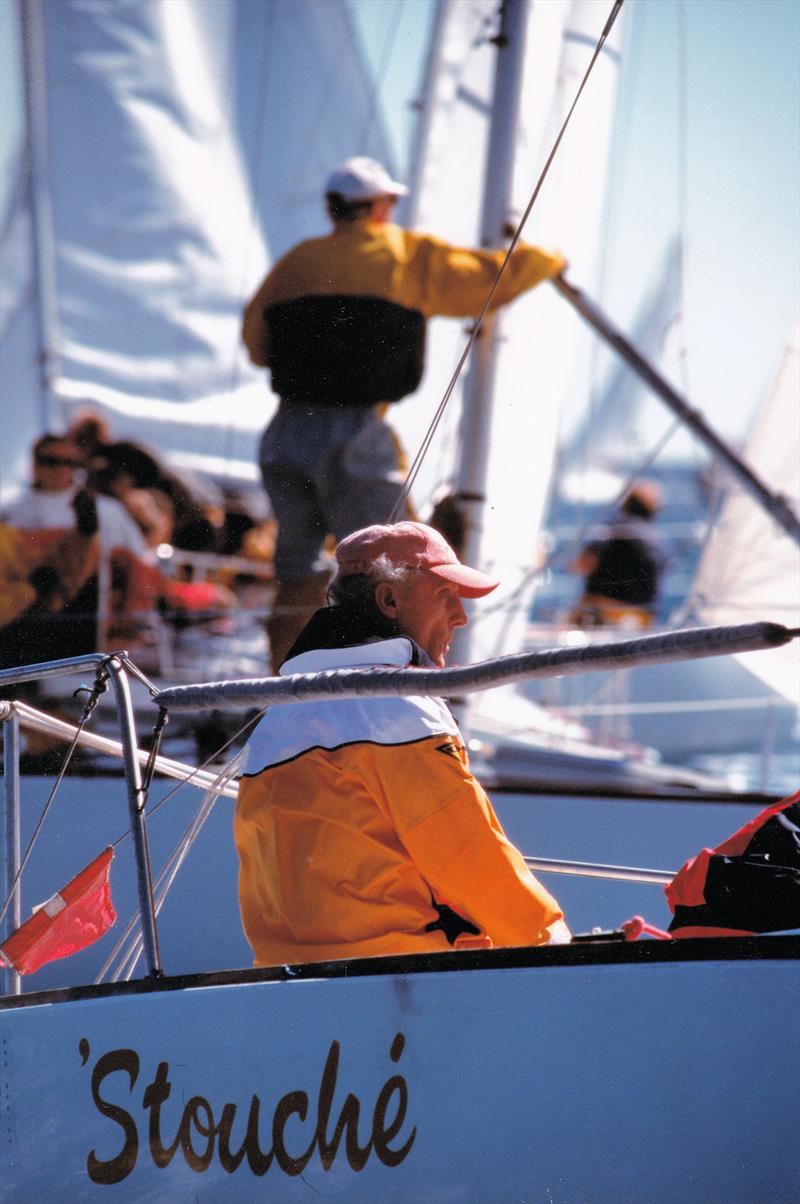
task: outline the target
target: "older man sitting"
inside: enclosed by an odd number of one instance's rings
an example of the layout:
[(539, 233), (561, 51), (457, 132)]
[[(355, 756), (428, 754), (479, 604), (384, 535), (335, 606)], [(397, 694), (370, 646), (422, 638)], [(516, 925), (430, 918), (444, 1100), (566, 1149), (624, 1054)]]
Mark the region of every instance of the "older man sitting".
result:
[[(519, 851), (508, 841), (485, 793), (471, 773), (459, 729), (443, 699), (415, 696), (309, 702), (272, 708), (252, 734), (235, 817), (235, 836), (240, 859), (239, 897), (244, 929), (259, 965), (496, 946), (534, 945), (570, 938), (559, 905), (529, 872)], [(389, 526), (372, 526), (346, 537), (335, 550), (339, 570), (329, 589), (330, 606), (314, 614), (280, 670), (286, 674), (341, 668), (443, 666), (455, 628), (467, 622), (461, 599), (487, 595), (498, 583), (462, 563), (437, 531), (420, 523), (402, 522)]]

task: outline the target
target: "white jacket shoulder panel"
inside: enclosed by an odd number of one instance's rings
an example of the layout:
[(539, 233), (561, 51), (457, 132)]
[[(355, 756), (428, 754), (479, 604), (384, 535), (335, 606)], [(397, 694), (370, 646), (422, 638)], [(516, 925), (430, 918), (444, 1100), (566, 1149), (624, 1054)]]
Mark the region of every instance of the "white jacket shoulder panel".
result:
[[(347, 698), (325, 701), (274, 705), (256, 728), (247, 745), (247, 776), (295, 758), (314, 748), (333, 749), (355, 743), (406, 744), (445, 734), (460, 738), (459, 729), (450, 711), (440, 698), (417, 696), (401, 697)], [(410, 656), (409, 641), (400, 639), (380, 642), (349, 649), (305, 653), (283, 664), (282, 675), (328, 669), (394, 665), (398, 667), (407, 666)]]

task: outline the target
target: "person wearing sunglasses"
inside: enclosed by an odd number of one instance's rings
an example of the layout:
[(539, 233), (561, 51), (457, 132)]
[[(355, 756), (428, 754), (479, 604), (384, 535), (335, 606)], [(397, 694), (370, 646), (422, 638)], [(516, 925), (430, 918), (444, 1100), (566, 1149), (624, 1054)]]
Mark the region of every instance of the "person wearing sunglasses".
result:
[[(31, 483), (8, 509), (5, 518), (10, 525), (32, 532), (41, 532), (67, 529), (73, 526), (72, 500), (83, 483), (84, 460), (78, 445), (66, 436), (48, 433), (36, 440), (32, 450)], [(137, 525), (118, 501), (98, 496), (96, 500), (101, 543), (106, 553), (113, 548), (123, 548), (132, 555), (144, 558), (146, 547), (145, 541)]]
[(23, 535), (28, 553), (46, 558), (66, 533), (76, 528), (76, 499), (88, 496), (95, 511), (102, 564), (107, 565), (110, 594), (106, 601), (100, 602), (98, 572), (88, 573), (82, 588), (64, 605), (57, 619), (57, 656), (72, 656), (98, 648), (98, 615), (101, 605), (109, 620), (109, 636), (115, 635), (114, 628), (134, 622), (134, 612), (147, 612), (156, 605), (156, 573), (142, 532), (119, 500), (87, 492), (82, 476), (84, 460), (77, 444), (64, 435), (46, 433), (32, 447), (31, 481), (3, 515), (7, 525)]

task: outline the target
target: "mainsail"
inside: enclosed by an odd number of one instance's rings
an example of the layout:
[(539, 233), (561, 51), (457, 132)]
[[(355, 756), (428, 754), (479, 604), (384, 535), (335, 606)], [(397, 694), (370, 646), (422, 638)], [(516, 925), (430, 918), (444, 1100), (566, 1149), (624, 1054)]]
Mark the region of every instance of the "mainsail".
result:
[[(91, 398), (119, 416), (124, 432), (193, 458), (196, 466), (255, 475), (256, 439), (273, 407), (263, 376), (248, 364), (239, 339), (240, 311), (270, 262), (300, 238), (326, 229), (321, 185), (334, 163), (357, 151), (392, 161), (368, 73), (343, 0), (168, 0), (121, 4), (116, 0), (22, 0), (19, 47), (25, 63), (29, 97), (27, 135), (13, 164), (20, 182), (4, 218), (2, 255), (9, 272), (0, 323), (3, 397), (19, 400), (20, 417), (4, 420), (3, 478), (18, 480), (30, 440), (46, 424), (61, 425), (71, 404)], [(34, 403), (44, 340), (55, 402), (45, 411)], [(43, 301), (42, 266), (52, 268), (50, 309), (42, 333), (36, 328)], [(44, 265), (36, 257), (47, 240)]]

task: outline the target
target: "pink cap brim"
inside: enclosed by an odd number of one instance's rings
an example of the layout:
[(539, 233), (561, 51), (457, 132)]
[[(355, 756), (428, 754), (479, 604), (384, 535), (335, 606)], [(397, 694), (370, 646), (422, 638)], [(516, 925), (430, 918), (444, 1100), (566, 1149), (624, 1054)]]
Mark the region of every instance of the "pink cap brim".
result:
[(464, 598), (476, 598), (484, 596), (493, 591), (498, 586), (500, 582), (477, 570), (457, 562), (452, 564), (444, 564), (432, 566), (426, 566), (427, 571), (453, 583), (459, 585), (459, 595)]

